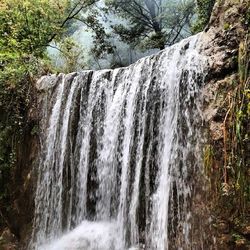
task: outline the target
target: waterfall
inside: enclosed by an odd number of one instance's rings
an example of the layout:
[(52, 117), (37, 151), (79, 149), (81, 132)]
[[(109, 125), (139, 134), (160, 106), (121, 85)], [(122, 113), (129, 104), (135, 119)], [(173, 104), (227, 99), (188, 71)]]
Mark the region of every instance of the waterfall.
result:
[(198, 52), (199, 34), (170, 47), (155, 55), (144, 58), (129, 67), (112, 70), (86, 71), (66, 75), (62, 74), (43, 77), (37, 84), (43, 94), (41, 121), (41, 150), (40, 163), (37, 172), (38, 176), (35, 203), (35, 213), (30, 249), (49, 250), (109, 250), (142, 249), (162, 250), (169, 249), (191, 249), (192, 227), (192, 202), (202, 169), (201, 152), (201, 133), (200, 90), (203, 83), (206, 65), (206, 59)]

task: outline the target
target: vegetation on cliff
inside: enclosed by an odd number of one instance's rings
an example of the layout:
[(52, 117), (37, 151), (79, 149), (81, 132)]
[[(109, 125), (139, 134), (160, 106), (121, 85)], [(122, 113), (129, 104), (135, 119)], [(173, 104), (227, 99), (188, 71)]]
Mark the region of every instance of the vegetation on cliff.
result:
[[(210, 193), (212, 197), (212, 202), (211, 207), (214, 213), (214, 227), (217, 231), (218, 245), (220, 249), (248, 249), (250, 245), (250, 222), (249, 218), (250, 210), (250, 174), (249, 170), (250, 162), (250, 156), (249, 152), (250, 146), (250, 83), (250, 32), (249, 28), (250, 16), (250, 3), (247, 1), (238, 2), (236, 6), (232, 1), (225, 1), (223, 6), (219, 5), (217, 7), (218, 14), (224, 8), (226, 13), (221, 18), (220, 24), (223, 29), (221, 37), (217, 36), (220, 46), (224, 46), (227, 56), (223, 57), (215, 57), (223, 66), (218, 65), (217, 67), (222, 69), (209, 86), (215, 93), (213, 94), (214, 102), (211, 106), (216, 110), (215, 114), (210, 122), (210, 137), (204, 152), (204, 161), (205, 169), (210, 181)], [(229, 42), (223, 41), (224, 37), (228, 37)], [(213, 18), (215, 22), (219, 19)], [(224, 60), (222, 64), (220, 60)]]
[[(0, 138), (0, 168), (1, 188), (1, 197), (4, 198), (4, 190), (7, 182), (10, 167), (15, 164), (15, 145), (19, 142), (27, 117), (27, 112), (33, 100), (32, 93), (32, 87), (37, 76), (50, 71), (54, 70), (48, 57), (47, 51), (47, 47), (52, 46), (51, 41), (61, 42), (59, 49), (65, 59), (65, 65), (62, 70), (69, 72), (75, 69), (78, 59), (81, 55), (81, 51), (74, 42), (66, 36), (74, 29), (74, 23), (80, 13), (96, 1), (78, 1), (72, 2), (68, 1), (34, 0), (26, 0), (22, 1), (12, 0), (3, 0), (0, 5), (0, 96), (1, 100), (0, 105), (1, 114), (0, 119), (0, 125), (1, 129)], [(176, 13), (183, 17), (187, 21), (177, 24), (184, 26), (193, 14), (190, 8), (188, 1), (182, 10), (176, 10)], [(131, 13), (130, 18), (142, 26), (144, 37), (152, 31), (147, 29), (147, 25), (142, 23), (138, 23), (138, 17), (133, 19)], [(117, 6), (114, 2), (108, 3), (118, 12), (120, 7), (126, 12), (126, 6)], [(95, 26), (94, 16), (89, 15), (87, 19), (89, 25)], [(198, 3), (198, 13), (207, 5), (207, 1)], [(165, 20), (168, 13), (160, 13), (161, 19), (164, 14)], [(167, 7), (168, 12), (177, 6)], [(183, 26), (179, 26), (178, 33), (182, 30)], [(199, 19), (204, 17), (199, 14)], [(166, 20), (167, 24), (173, 23)], [(96, 25), (96, 31), (100, 28)], [(142, 8), (142, 2), (139, 7)], [(159, 22), (163, 25), (162, 21)]]
[(0, 202), (0, 227), (8, 222), (9, 206), (12, 202), (14, 189), (18, 187), (13, 187), (13, 177), (10, 172), (17, 164), (17, 148), (22, 146), (24, 133), (27, 129), (31, 132), (34, 125), (30, 124), (29, 110), (34, 109), (35, 101), (34, 83), (39, 75), (46, 72), (51, 69), (47, 54), (47, 47), (53, 39), (60, 40), (68, 29), (74, 16), (81, 10), (92, 3), (91, 1), (85, 1), (84, 3), (71, 5), (70, 1), (32, 0), (26, 0), (22, 1), (14, 0), (5, 0), (0, 2), (0, 104)]
[[(34, 0), (19, 1), (15, 0), (3, 0), (0, 5), (0, 131), (0, 226), (11, 226), (8, 221), (10, 206), (13, 202), (13, 170), (17, 165), (17, 155), (23, 142), (24, 133), (36, 134), (37, 130), (36, 121), (32, 120), (31, 110), (35, 111), (35, 94), (33, 86), (38, 76), (42, 74), (57, 70), (52, 66), (47, 54), (47, 46), (53, 46), (52, 41), (60, 42), (59, 50), (65, 58), (66, 64), (65, 72), (73, 71), (79, 63), (78, 59), (81, 55), (81, 49), (66, 35), (74, 29), (74, 18), (84, 9), (96, 1), (86, 1), (72, 2), (68, 1)], [(224, 214), (229, 218), (232, 225), (231, 233), (234, 246), (241, 241), (247, 241), (250, 234), (250, 230), (246, 224), (250, 206), (250, 188), (249, 155), (250, 107), (250, 67), (249, 63), (250, 57), (250, 38), (247, 34), (240, 44), (238, 56), (231, 59), (237, 61), (238, 69), (231, 83), (232, 89), (226, 97), (227, 105), (223, 125), (223, 152), (220, 156), (224, 155), (223, 164), (217, 168), (213, 162), (217, 161), (216, 148), (212, 143), (206, 147), (204, 161), (207, 172), (216, 167), (216, 176), (209, 176), (215, 179), (215, 197), (220, 215)], [(198, 0), (197, 5), (197, 13), (198, 19), (192, 29), (194, 33), (202, 30), (207, 26), (215, 0)], [(113, 50), (105, 42), (102, 29), (93, 15), (88, 17), (88, 25), (92, 25), (97, 35), (102, 35), (96, 41), (101, 45), (96, 52), (101, 54), (104, 49)], [(147, 35), (147, 31), (144, 26), (140, 34), (135, 34), (129, 30), (129, 37), (142, 34)], [(243, 19), (246, 25), (250, 25), (250, 10)], [(148, 48), (157, 47), (163, 48), (157, 42), (157, 46), (151, 41)], [(188, 8), (188, 15), (194, 14)], [(226, 22), (223, 28), (228, 29), (228, 25)], [(124, 30), (116, 30), (122, 35)], [(163, 40), (156, 38), (158, 42)]]
[(209, 21), (214, 5), (216, 0), (197, 0), (197, 17), (198, 15), (197, 21), (193, 24), (192, 31), (195, 33), (200, 32), (205, 29), (205, 28)]

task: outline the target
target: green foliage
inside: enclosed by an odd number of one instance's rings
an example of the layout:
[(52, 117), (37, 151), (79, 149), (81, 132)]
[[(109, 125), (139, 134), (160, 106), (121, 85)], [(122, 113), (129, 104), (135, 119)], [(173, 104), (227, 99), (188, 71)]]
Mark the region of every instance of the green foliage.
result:
[(229, 23), (225, 23), (224, 26), (224, 30), (226, 31), (230, 29), (230, 24)]
[[(5, 210), (9, 203), (11, 172), (12, 167), (16, 165), (16, 155), (17, 145), (21, 143), (24, 132), (29, 125), (28, 111), (34, 103), (33, 87), (37, 77), (43, 73), (46, 73), (51, 70), (50, 62), (47, 56), (47, 47), (51, 41), (60, 41), (65, 33), (65, 29), (69, 30), (72, 21), (84, 7), (93, 4), (94, 0), (84, 1), (56, 0), (1, 0), (0, 5), (0, 105), (0, 203), (1, 214)], [(68, 65), (71, 65), (79, 54), (73, 47), (72, 43), (67, 40), (62, 48), (67, 55)], [(31, 135), (36, 131), (30, 131)], [(70, 49), (67, 48), (70, 43)]]
[(211, 171), (213, 164), (214, 156), (213, 147), (209, 144), (204, 147), (203, 160), (203, 162), (205, 170), (205, 171), (206, 176), (210, 176), (208, 175), (212, 172)]
[(27, 112), (27, 108), (30, 104), (31, 98), (30, 84), (32, 71), (34, 66), (30, 67), (27, 65), (32, 65), (30, 59), (26, 58), (20, 58), (11, 58), (6, 65), (4, 69), (0, 73), (0, 145), (0, 202), (3, 206), (7, 206), (9, 197), (8, 196), (9, 192), (10, 176), (11, 170), (16, 162), (16, 147), (22, 136), (26, 121)]
[(234, 167), (234, 182), (236, 193), (238, 194), (241, 208), (244, 214), (246, 208), (250, 203), (250, 191), (249, 187), (250, 183), (249, 169), (248, 169), (250, 162), (250, 157), (247, 150), (249, 149), (250, 141), (249, 127), (250, 121), (249, 106), (250, 100), (249, 96), (250, 88), (250, 67), (249, 63), (250, 57), (250, 39), (247, 35), (245, 41), (241, 42), (239, 47), (238, 64), (239, 80), (240, 84), (237, 90), (236, 94), (236, 98), (234, 106), (234, 113), (235, 111), (234, 120), (235, 122), (232, 131), (235, 135), (235, 137), (232, 137), (232, 145), (231, 160)]
[[(249, 26), (248, 27), (250, 26), (250, 7), (249, 7), (246, 14), (245, 20), (245, 24)], [(250, 28), (249, 28), (249, 29), (250, 29)]]
[(216, 0), (198, 0), (196, 1), (197, 5), (196, 9), (197, 19), (193, 25), (192, 30), (193, 33), (197, 33), (203, 31), (207, 24), (208, 24), (212, 11), (214, 5)]
[(88, 14), (86, 18), (81, 20), (92, 30), (93, 34), (94, 46), (92, 50), (93, 55), (95, 59), (99, 59), (104, 57), (105, 55), (114, 53), (115, 47), (109, 40), (111, 36), (106, 32), (104, 27), (101, 23), (98, 17), (98, 13), (97, 11), (92, 9), (90, 14)]
[(21, 135), (25, 117), (25, 113), (30, 103), (31, 86), (33, 77), (37, 74), (39, 69), (46, 59), (46, 46), (55, 32), (60, 33), (61, 29), (58, 24), (62, 21), (65, 16), (65, 8), (58, 2), (52, 2), (49, 0), (26, 0), (22, 1), (16, 0), (5, 0), (1, 2), (0, 9), (0, 101), (0, 108), (1, 112), (0, 119), (0, 124), (1, 130), (0, 139), (1, 143), (0, 148), (0, 172), (13, 164), (12, 157), (8, 156), (8, 152), (12, 156), (15, 149), (15, 145), (17, 138)]
[[(250, 161), (249, 149), (250, 143), (250, 115), (249, 111), (250, 95), (250, 69), (249, 65), (250, 57), (250, 40), (247, 34), (246, 39), (240, 43), (238, 58), (238, 71), (237, 84), (231, 84), (235, 87), (227, 96), (229, 101), (228, 110), (225, 117), (223, 126), (224, 128), (224, 145), (223, 152), (224, 166), (218, 168), (217, 176), (212, 177), (216, 179), (215, 184), (216, 193), (219, 197), (214, 197), (219, 200), (223, 206), (226, 206), (230, 212), (230, 219), (238, 218), (242, 218), (244, 219), (247, 214), (250, 203), (250, 173), (249, 169)], [(206, 149), (205, 160), (206, 165), (210, 166), (210, 150)]]
[(39, 57), (43, 56), (43, 54), (51, 38), (56, 34), (60, 35), (64, 29), (60, 25), (67, 16), (66, 10), (69, 4), (65, 1), (37, 0), (25, 0), (21, 1), (15, 0), (4, 0), (0, 7), (0, 23), (2, 24), (0, 27), (0, 43), (1, 47), (5, 52), (21, 54), (32, 54)]
[(155, 48), (163, 49), (165, 47), (173, 44), (189, 34), (188, 30), (190, 26), (190, 23), (194, 13), (193, 8), (193, 1), (185, 0), (187, 1), (164, 1), (158, 0), (154, 1), (144, 0), (126, 0), (118, 1), (110, 0), (106, 2), (106, 11), (121, 18), (121, 22), (117, 24), (113, 24), (112, 27), (113, 31), (125, 42), (130, 44), (134, 47), (138, 47), (145, 50)]
[(66, 37), (59, 45), (60, 54), (62, 59), (62, 66), (57, 69), (57, 70), (65, 73), (69, 73), (77, 70), (81, 70), (86, 66), (86, 62), (84, 61), (84, 57), (82, 56), (83, 52), (83, 48), (76, 43), (72, 38)]

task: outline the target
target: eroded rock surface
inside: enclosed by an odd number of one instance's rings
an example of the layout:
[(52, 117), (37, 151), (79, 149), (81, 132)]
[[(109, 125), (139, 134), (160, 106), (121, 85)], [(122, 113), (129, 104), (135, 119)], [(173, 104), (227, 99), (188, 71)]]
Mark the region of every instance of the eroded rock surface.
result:
[[(245, 220), (245, 225), (242, 224), (242, 219), (237, 217), (235, 213), (237, 208), (230, 207), (230, 193), (234, 191), (230, 188), (233, 184), (228, 181), (227, 175), (227, 171), (231, 171), (229, 166), (225, 166), (226, 158), (230, 153), (230, 146), (228, 143), (229, 132), (227, 127), (232, 126), (232, 113), (235, 94), (240, 85), (239, 60), (239, 53), (240, 44), (246, 41), (249, 30), (249, 25), (246, 17), (249, 12), (250, 4), (249, 0), (223, 0), (216, 2), (210, 22), (203, 36), (203, 51), (210, 59), (210, 65), (207, 79), (207, 83), (203, 90), (204, 102), (204, 117), (207, 128), (207, 135), (209, 146), (209, 151), (205, 153), (208, 158), (210, 157), (210, 178), (210, 207), (214, 213), (212, 217), (213, 219), (212, 223), (216, 237), (217, 248), (221, 250), (236, 249), (250, 249), (250, 239), (248, 234), (243, 235), (243, 231), (249, 227), (249, 221)], [(215, 193), (216, 187), (216, 186), (223, 184), (220, 188), (225, 197), (220, 197), (218, 202), (218, 194)], [(247, 148), (243, 149), (247, 152)]]

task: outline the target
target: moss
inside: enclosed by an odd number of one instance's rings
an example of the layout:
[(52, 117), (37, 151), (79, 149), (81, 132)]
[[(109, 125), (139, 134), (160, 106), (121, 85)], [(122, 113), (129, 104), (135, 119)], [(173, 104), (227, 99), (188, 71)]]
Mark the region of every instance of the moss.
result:
[(214, 157), (213, 147), (209, 144), (205, 146), (203, 156), (203, 162), (206, 176), (209, 176), (212, 170), (213, 163)]
[[(249, 64), (250, 60), (250, 36), (246, 35), (239, 45), (238, 54), (234, 59), (238, 67), (238, 71), (230, 83), (230, 89), (220, 89), (230, 97), (224, 102), (225, 112), (222, 113), (222, 119), (218, 121), (223, 123), (223, 140), (222, 145), (218, 145), (218, 143), (210, 140), (209, 144), (205, 146), (203, 158), (206, 175), (210, 179), (211, 191), (213, 198), (213, 207), (216, 220), (223, 220), (230, 225), (230, 230), (227, 234), (229, 241), (224, 240), (224, 243), (228, 249), (235, 249), (242, 246), (246, 247), (249, 243), (242, 229), (244, 225), (250, 226), (249, 216), (250, 210), (250, 173), (249, 169), (250, 159), (249, 151), (250, 141), (250, 103), (250, 68)], [(219, 237), (223, 234), (219, 232)]]
[(215, 3), (215, 0), (198, 0), (196, 1), (197, 5), (197, 18), (192, 27), (192, 33), (197, 33), (203, 30), (205, 30), (204, 29), (208, 23), (212, 12), (213, 7)]
[(39, 126), (38, 125), (34, 125), (31, 131), (31, 135), (38, 135), (39, 133)]
[(225, 23), (224, 26), (224, 30), (226, 31), (230, 29), (231, 25), (229, 23)]

